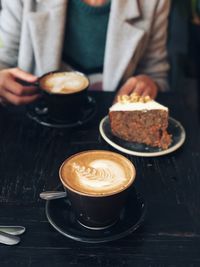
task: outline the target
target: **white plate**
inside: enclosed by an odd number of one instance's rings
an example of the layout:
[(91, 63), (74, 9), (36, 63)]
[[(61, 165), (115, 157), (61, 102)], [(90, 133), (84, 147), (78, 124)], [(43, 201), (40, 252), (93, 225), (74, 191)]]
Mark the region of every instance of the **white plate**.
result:
[(121, 139), (113, 135), (111, 130), (110, 125), (109, 117), (107, 116), (101, 120), (99, 127), (100, 133), (104, 140), (113, 147), (118, 150), (124, 153), (137, 156), (147, 157), (160, 156), (168, 154), (178, 149), (184, 143), (186, 136), (185, 130), (181, 124), (181, 123), (174, 119), (170, 117), (169, 120), (168, 132), (172, 135), (172, 142), (168, 149), (164, 150), (163, 150), (159, 148), (151, 147), (143, 144), (139, 144), (134, 142), (129, 142)]

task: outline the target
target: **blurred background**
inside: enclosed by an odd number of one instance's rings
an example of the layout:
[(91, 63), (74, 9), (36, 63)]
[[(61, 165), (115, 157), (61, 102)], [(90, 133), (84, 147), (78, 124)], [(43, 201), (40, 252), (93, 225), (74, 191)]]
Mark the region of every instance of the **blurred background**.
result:
[[(198, 95), (200, 84), (200, 18), (200, 0), (171, 0), (171, 10), (169, 19), (168, 40), (168, 52), (171, 69), (169, 74), (169, 78), (170, 88), (175, 91), (179, 90), (183, 93), (189, 90), (196, 100), (200, 100), (199, 93)], [(0, 1), (0, 10), (1, 8), (1, 0)]]
[(171, 67), (169, 78), (172, 90), (179, 90), (185, 93), (189, 90), (195, 99), (197, 104), (199, 99), (200, 69), (200, 27), (200, 0), (172, 0), (171, 11), (169, 21), (169, 28), (168, 45), (169, 59)]

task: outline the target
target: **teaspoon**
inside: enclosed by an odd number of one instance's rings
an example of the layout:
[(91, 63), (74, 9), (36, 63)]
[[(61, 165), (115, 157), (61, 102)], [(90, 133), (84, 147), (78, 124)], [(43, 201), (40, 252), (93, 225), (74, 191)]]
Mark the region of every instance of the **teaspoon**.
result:
[(0, 231), (0, 243), (8, 245), (15, 245), (19, 243), (20, 241), (20, 237), (10, 234), (3, 232)]
[(65, 191), (46, 191), (41, 193), (40, 194), (40, 198), (44, 199), (45, 200), (50, 200), (62, 198), (66, 197), (66, 195), (67, 195)]
[(24, 233), (26, 229), (24, 228), (26, 227), (20, 226), (8, 226), (0, 225), (0, 231), (6, 233), (14, 235), (20, 235)]

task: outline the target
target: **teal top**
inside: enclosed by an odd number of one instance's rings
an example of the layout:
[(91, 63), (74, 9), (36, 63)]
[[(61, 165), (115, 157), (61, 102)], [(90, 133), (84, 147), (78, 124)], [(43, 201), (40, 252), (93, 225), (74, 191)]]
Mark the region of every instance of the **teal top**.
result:
[(66, 30), (63, 52), (63, 60), (74, 68), (87, 74), (99, 72), (102, 72), (106, 39), (107, 28), (110, 10), (110, 1), (106, 2), (103, 6), (94, 7), (87, 4), (81, 0), (69, 0), (68, 4), (68, 8)]

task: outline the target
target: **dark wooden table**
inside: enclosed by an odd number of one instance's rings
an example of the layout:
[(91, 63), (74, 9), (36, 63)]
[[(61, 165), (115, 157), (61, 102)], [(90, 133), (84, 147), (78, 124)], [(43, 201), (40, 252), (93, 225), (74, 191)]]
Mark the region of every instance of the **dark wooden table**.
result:
[(13, 225), (22, 225), (26, 227), (26, 232), (22, 237), (21, 243), (16, 246), (11, 247), (4, 245), (0, 245), (0, 267), (11, 267), (54, 266), (58, 267), (69, 266), (105, 267), (112, 266), (182, 266), (200, 266), (200, 127), (198, 113), (198, 106), (190, 93), (180, 95), (172, 93), (167, 93), (160, 96), (158, 100), (170, 108), (171, 116), (180, 121), (186, 130), (186, 141), (180, 149), (166, 156), (146, 158), (126, 155), (136, 165), (137, 175), (135, 185), (138, 191), (142, 193), (148, 204), (148, 209), (143, 226), (130, 235), (117, 241), (101, 244), (90, 244), (78, 242), (65, 237), (56, 231), (48, 222), (45, 215), (45, 202), (38, 197), (41, 191), (53, 189), (60, 184), (58, 176), (58, 168), (65, 158), (79, 151), (91, 149), (104, 149), (116, 151), (101, 138), (98, 127), (100, 120), (106, 115), (113, 98), (113, 93), (93, 93), (97, 103), (97, 112), (95, 117), (89, 124), (75, 130), (59, 130), (42, 126), (29, 119), (26, 115), (24, 108), (0, 108), (0, 224)]

